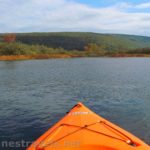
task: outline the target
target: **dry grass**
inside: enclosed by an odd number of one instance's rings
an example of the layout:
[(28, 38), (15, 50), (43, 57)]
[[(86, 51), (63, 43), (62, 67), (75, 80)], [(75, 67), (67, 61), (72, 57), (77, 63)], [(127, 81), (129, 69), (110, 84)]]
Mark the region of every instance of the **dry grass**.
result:
[(109, 55), (112, 57), (150, 57), (150, 55), (148, 54), (132, 54), (122, 53), (118, 54), (120, 53), (116, 54)]
[(42, 59), (57, 58), (68, 58), (77, 57), (75, 55), (65, 54), (41, 54), (39, 55), (4, 55), (0, 56), (0, 60), (8, 60), (6, 61), (13, 60), (21, 60), (36, 59)]
[[(1, 55), (0, 58), (1, 61), (8, 61), (17, 60), (21, 60), (36, 59), (43, 59), (58, 58), (67, 58), (82, 57), (94, 57), (92, 56), (81, 55), (77, 54), (79, 55), (75, 54), (42, 54), (38, 55)], [(116, 54), (106, 55), (107, 58), (108, 57), (150, 57), (150, 55), (146, 54), (125, 54), (121, 53), (123, 54)], [(105, 56), (96, 56), (99, 57), (105, 57)]]

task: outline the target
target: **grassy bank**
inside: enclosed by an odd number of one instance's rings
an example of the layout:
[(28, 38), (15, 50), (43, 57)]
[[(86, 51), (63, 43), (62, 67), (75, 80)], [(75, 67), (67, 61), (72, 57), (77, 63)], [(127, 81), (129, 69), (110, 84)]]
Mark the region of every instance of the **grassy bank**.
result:
[(0, 57), (0, 61), (6, 61), (21, 60), (37, 59), (44, 59), (59, 58), (72, 58), (87, 57), (114, 57), (118, 58), (121, 57), (119, 58), (128, 57), (150, 57), (150, 55), (146, 54), (114, 54), (110, 55), (98, 56), (94, 55), (96, 56), (92, 55), (94, 56), (87, 55), (86, 57), (86, 55), (82, 55), (68, 54), (43, 54), (43, 55), (41, 54), (39, 55), (1, 55)]
[(132, 50), (128, 50), (112, 51), (106, 51), (102, 46), (91, 43), (86, 46), (82, 51), (80, 50), (66, 50), (60, 47), (61, 48), (52, 48), (42, 45), (31, 45), (15, 42), (9, 42), (11, 43), (5, 42), (1, 42), (0, 45), (0, 60), (18, 60), (35, 59), (39, 59), (58, 58), (65, 58), (84, 57), (150, 57), (150, 48), (144, 48)]
[(42, 59), (57, 58), (68, 58), (77, 57), (75, 56), (64, 54), (42, 54), (44, 55), (40, 54), (42, 55), (2, 55), (0, 56), (0, 60), (9, 60), (7, 61), (12, 60), (21, 60), (36, 59)]
[(39, 59), (56, 58), (64, 58), (81, 57), (87, 57), (94, 56), (92, 57), (99, 56), (103, 56), (105, 52), (98, 46), (94, 44), (90, 44), (83, 50), (82, 51), (78, 50), (66, 50), (60, 47), (58, 48), (51, 48), (44, 45), (31, 45), (25, 44), (18, 42), (9, 42), (11, 43), (5, 42), (1, 42), (0, 45), (0, 60), (16, 60), (33, 59)]

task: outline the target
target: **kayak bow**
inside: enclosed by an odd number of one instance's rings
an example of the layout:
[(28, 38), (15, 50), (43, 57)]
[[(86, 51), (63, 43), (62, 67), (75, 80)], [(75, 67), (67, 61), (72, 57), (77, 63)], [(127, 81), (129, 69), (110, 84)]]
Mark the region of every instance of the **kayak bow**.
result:
[(139, 139), (128, 132), (115, 125), (103, 118), (99, 116), (90, 110), (81, 103), (79, 103), (73, 107), (62, 119), (51, 128), (32, 144), (27, 150), (81, 150), (150, 150), (150, 147)]

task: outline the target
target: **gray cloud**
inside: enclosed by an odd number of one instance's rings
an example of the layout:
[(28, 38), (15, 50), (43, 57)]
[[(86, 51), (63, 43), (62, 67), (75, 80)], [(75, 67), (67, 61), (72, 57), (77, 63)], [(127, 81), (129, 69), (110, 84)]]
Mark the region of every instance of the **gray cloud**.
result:
[(21, 0), (0, 0), (0, 32), (24, 32), (53, 31), (80, 31), (114, 33), (138, 34), (146, 35), (150, 35), (150, 28), (149, 30), (150, 22), (150, 13), (138, 12), (129, 12), (127, 8), (138, 8), (138, 5), (134, 6), (130, 4), (126, 3), (122, 3), (116, 4), (110, 7), (99, 8), (95, 8), (69, 0), (25, 0), (27, 1)]

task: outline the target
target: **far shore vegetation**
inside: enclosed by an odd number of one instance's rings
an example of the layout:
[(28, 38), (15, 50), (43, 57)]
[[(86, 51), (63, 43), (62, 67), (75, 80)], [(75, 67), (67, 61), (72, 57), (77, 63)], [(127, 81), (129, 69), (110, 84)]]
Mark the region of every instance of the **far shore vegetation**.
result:
[(138, 48), (130, 50), (128, 49), (123, 48), (120, 50), (114, 50), (116, 49), (111, 50), (107, 50), (106, 46), (94, 43), (87, 43), (84, 47), (84, 48), (79, 50), (77, 49), (68, 50), (61, 47), (49, 47), (45, 45), (39, 44), (26, 44), (16, 40), (16, 35), (14, 34), (8, 34), (3, 36), (3, 40), (1, 40), (0, 45), (0, 60), (11, 60), (34, 59), (59, 58), (63, 58), (82, 57), (128, 57), (149, 57), (150, 55), (150, 47), (142, 48)]

